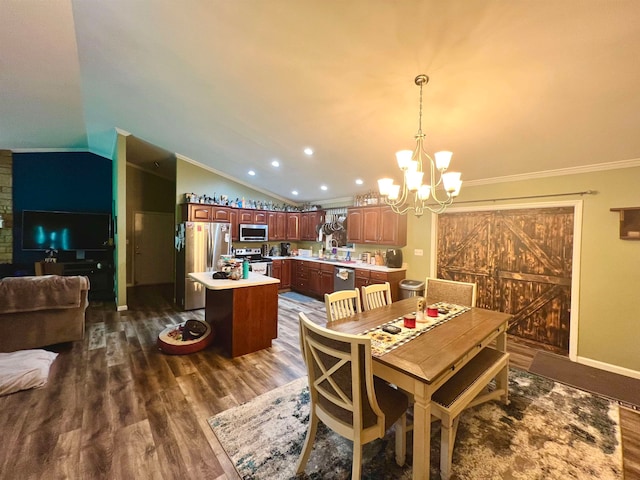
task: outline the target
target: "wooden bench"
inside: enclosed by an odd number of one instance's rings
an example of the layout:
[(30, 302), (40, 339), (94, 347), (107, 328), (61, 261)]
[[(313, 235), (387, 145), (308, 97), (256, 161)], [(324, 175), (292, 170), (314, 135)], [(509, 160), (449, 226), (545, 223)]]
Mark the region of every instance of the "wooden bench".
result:
[[(451, 472), (453, 450), (460, 414), (463, 410), (494, 399), (500, 399), (508, 405), (508, 385), (507, 378), (508, 374), (509, 354), (488, 347), (483, 349), (458, 372), (443, 385), (433, 394), (431, 411), (432, 415), (441, 421), (441, 438), (440, 471), (442, 480), (448, 480)], [(502, 377), (500, 383), (505, 388), (499, 388), (489, 391), (487, 387), (491, 380), (499, 375)]]

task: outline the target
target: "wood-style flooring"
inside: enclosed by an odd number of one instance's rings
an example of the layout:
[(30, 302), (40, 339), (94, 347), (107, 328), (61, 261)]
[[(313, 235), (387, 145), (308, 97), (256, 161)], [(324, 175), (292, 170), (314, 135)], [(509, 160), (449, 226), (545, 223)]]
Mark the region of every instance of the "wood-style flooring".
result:
[[(85, 340), (54, 347), (60, 355), (53, 364), (48, 383), (44, 388), (20, 392), (0, 398), (0, 479), (214, 479), (218, 480), (239, 478), (207, 423), (207, 418), (302, 376), (306, 373), (299, 352), (297, 314), (302, 307), (311, 319), (321, 324), (325, 322), (324, 303), (300, 304), (281, 298), (279, 305), (279, 335), (272, 348), (231, 360), (211, 349), (184, 356), (167, 356), (156, 349), (157, 334), (167, 325), (178, 323), (190, 318), (203, 318), (203, 311), (181, 312), (173, 306), (170, 286), (160, 287), (140, 287), (129, 290), (129, 311), (116, 312), (110, 303), (92, 302), (87, 311)], [(640, 414), (623, 408), (621, 415), (626, 480), (640, 479)], [(510, 341), (511, 365), (527, 370), (535, 352), (524, 346)]]

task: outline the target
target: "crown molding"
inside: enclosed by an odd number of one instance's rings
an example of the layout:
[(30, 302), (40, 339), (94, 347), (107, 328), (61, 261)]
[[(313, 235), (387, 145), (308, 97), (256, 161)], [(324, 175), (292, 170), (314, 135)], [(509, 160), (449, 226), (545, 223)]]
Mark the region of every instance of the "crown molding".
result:
[(464, 186), (476, 186), (519, 181), (569, 175), (573, 175), (593, 172), (629, 168), (640, 167), (640, 159), (635, 159), (573, 167), (529, 173), (490, 178), (478, 180), (465, 181)]

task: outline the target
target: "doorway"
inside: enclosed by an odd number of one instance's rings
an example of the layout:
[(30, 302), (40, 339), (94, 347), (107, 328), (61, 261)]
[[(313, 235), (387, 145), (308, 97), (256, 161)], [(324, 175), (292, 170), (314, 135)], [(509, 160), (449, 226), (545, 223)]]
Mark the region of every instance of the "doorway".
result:
[(437, 277), (446, 279), (473, 282), (478, 286), (477, 306), (513, 314), (508, 332), (513, 338), (535, 348), (566, 355), (570, 352), (574, 246), (575, 206), (517, 208), (448, 212), (437, 216)]
[(134, 286), (144, 285), (167, 284), (173, 282), (174, 275), (174, 217), (171, 213), (157, 212), (134, 212), (134, 225), (133, 266)]

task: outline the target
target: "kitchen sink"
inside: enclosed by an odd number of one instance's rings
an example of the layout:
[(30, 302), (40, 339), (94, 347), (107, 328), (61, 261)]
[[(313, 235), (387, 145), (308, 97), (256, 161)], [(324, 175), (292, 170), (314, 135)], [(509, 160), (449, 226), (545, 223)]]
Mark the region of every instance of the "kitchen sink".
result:
[(356, 263), (356, 262), (352, 260), (336, 259), (321, 259), (316, 257), (318, 260), (326, 262), (337, 263), (345, 263), (347, 264)]

